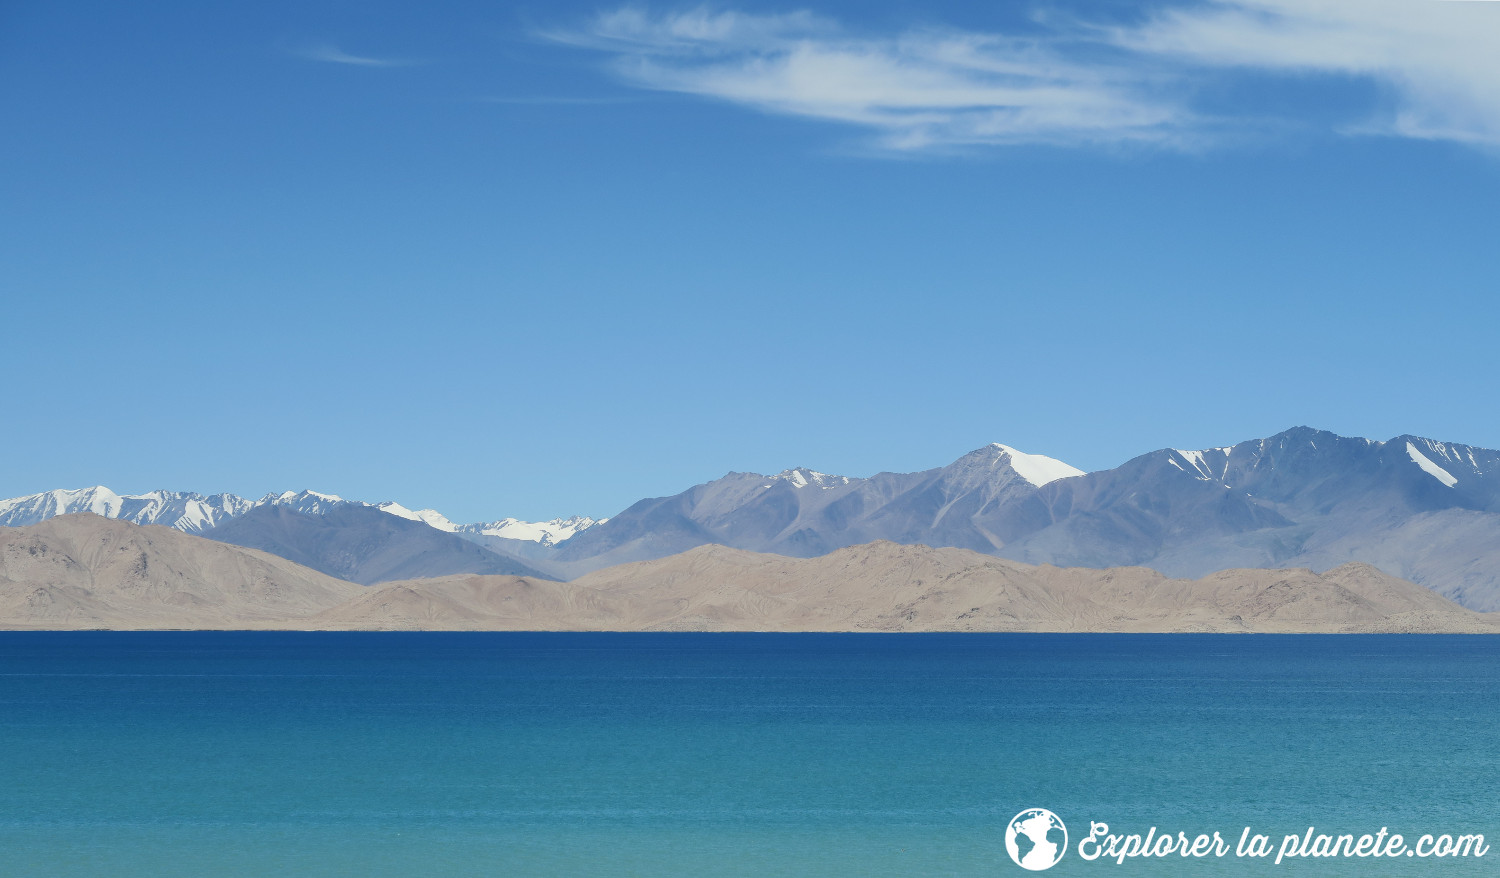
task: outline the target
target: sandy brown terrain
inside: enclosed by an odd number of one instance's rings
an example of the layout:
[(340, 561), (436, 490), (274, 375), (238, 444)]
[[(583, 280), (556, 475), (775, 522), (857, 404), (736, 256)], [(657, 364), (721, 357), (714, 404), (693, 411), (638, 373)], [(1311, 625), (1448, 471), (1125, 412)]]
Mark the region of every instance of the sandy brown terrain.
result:
[(26, 528), (0, 528), (0, 627), (59, 629), (96, 628), (127, 629), (162, 628), (295, 628), (298, 620), (361, 595), (364, 589), (266, 553), (210, 541), (161, 526), (142, 526), (89, 514), (60, 516)]
[(30, 528), (0, 529), (0, 628), (266, 628), (340, 630), (1039, 631), (1086, 632), (1500, 632), (1500, 618), (1469, 611), (1422, 587), (1358, 563), (1318, 574), (1305, 569), (1224, 571), (1196, 580), (1172, 579), (1145, 568), (1088, 569), (1025, 565), (966, 550), (876, 542), (805, 560), (706, 545), (668, 558), (607, 568), (567, 584), (514, 576), (462, 575), (361, 586), (331, 578), (262, 552), (217, 543), (158, 527), (142, 527), (92, 516), (65, 516)]
[(803, 560), (707, 545), (666, 559), (610, 567), (564, 585), (504, 577), (461, 577), (383, 584), (364, 597), (320, 614), (318, 622), (338, 627), (424, 628), (437, 611), (447, 620), (465, 619), (461, 627), (508, 629), (863, 631), (1292, 632), (1500, 632), (1500, 620), (1465, 609), (1421, 587), (1360, 564), (1349, 564), (1319, 575), (1307, 570), (1233, 570), (1196, 580), (1170, 579), (1146, 568), (1091, 569), (1025, 565), (961, 549), (939, 549), (878, 542)]

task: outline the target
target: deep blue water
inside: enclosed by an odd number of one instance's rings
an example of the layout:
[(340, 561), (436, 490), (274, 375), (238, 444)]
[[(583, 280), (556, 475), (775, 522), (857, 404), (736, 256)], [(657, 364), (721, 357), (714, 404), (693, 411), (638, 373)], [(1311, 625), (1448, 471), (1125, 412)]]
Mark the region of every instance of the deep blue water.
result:
[[(1266, 832), (1278, 843), (1286, 832), (1478, 832), (1500, 841), (1500, 638), (1392, 636), (134, 633), (0, 633), (0, 876), (851, 876), (1024, 874), (1004, 852), (1004, 826), (1022, 807), (1047, 807), (1067, 822), (1073, 847), (1095, 819), (1117, 831)], [(1252, 860), (1082, 862), (1072, 850), (1050, 874), (1496, 874), (1500, 848), (1479, 860), (1269, 862)]]

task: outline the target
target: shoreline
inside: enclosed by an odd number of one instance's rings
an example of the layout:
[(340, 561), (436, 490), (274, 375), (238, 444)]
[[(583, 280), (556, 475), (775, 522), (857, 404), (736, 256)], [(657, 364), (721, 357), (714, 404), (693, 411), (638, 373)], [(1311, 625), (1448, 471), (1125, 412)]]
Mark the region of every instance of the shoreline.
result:
[(884, 629), (619, 629), (431, 628), (303, 628), (281, 627), (241, 628), (182, 628), (178, 627), (106, 628), (100, 627), (60, 628), (0, 625), (0, 635), (16, 633), (104, 633), (121, 634), (140, 633), (163, 634), (185, 633), (368, 634), (507, 634), (552, 635), (594, 634), (655, 636), (666, 635), (731, 635), (822, 636), (839, 635), (862, 636), (999, 636), (1003, 635), (1044, 636), (1236, 637), (1276, 636), (1299, 637), (1354, 637), (1467, 636), (1484, 637), (1500, 634), (1500, 621), (1490, 630), (1433, 630), (1393, 631), (1354, 630), (1253, 630), (1231, 631), (1133, 630), (954, 630), (934, 629), (905, 631)]

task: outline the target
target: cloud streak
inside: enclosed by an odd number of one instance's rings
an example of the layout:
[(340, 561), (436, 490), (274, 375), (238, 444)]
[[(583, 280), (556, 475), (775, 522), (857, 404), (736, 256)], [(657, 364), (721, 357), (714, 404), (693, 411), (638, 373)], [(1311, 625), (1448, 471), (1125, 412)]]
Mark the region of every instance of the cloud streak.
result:
[(1106, 64), (1079, 65), (1045, 44), (999, 35), (927, 30), (881, 38), (847, 35), (836, 22), (806, 12), (772, 17), (702, 10), (661, 16), (630, 8), (598, 16), (586, 29), (548, 35), (559, 42), (610, 53), (612, 70), (637, 87), (719, 99), (769, 112), (842, 122), (873, 131), (879, 147), (900, 151), (979, 145), (1048, 142), (1179, 142), (1189, 137), (1188, 113), (1175, 102), (1154, 96), (1139, 83), (1122, 83), (1121, 71)]
[(884, 35), (854, 34), (834, 20), (808, 12), (770, 15), (704, 9), (659, 13), (631, 6), (598, 15), (579, 28), (543, 34), (555, 42), (606, 54), (611, 71), (636, 87), (724, 101), (765, 112), (841, 123), (866, 131), (878, 148), (898, 152), (1025, 144), (1100, 145), (1136, 143), (1182, 150), (1265, 124), (1263, 119), (1203, 109), (1198, 98), (1205, 79), (1234, 76), (1335, 77), (1372, 83), (1388, 103), (1347, 109), (1364, 120), (1343, 130), (1500, 146), (1500, 3), (1431, 3), (1424, 0), (1204, 0), (1168, 8), (1132, 25), (1061, 24), (1037, 37), (931, 28)]
[(1474, 144), (1500, 145), (1500, 6), (1492, 3), (1425, 2), (1413, 0), (1236, 0), (1165, 12), (1142, 27), (1113, 33), (1114, 42), (1142, 54), (1171, 59), (1190, 65), (1286, 73), (1336, 75), (1369, 81), (1384, 88), (1393, 97), (1390, 109), (1371, 108), (1366, 130), (1407, 137), (1451, 140)]
[(314, 44), (290, 49), (291, 53), (306, 60), (337, 64), (380, 68), (410, 66), (415, 62), (399, 59), (388, 59), (355, 55), (346, 52), (333, 44)]

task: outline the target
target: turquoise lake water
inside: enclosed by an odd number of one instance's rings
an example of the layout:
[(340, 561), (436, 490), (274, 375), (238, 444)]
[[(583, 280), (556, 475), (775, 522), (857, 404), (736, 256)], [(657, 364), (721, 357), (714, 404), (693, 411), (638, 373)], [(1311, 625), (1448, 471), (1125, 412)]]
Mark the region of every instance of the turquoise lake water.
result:
[(1096, 820), (1118, 832), (1220, 833), (1234, 842), (1247, 824), (1280, 844), (1287, 833), (1465, 833), (1500, 842), (1500, 638), (1394, 636), (118, 633), (0, 633), (0, 876), (1021, 876), (1005, 851), (1005, 825), (1024, 807), (1048, 808), (1068, 824), (1070, 851), (1048, 875), (1472, 875), (1500, 873), (1500, 847), (1481, 859), (1303, 860), (1274, 865), (1267, 859), (1080, 860), (1075, 845)]

